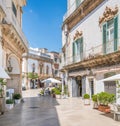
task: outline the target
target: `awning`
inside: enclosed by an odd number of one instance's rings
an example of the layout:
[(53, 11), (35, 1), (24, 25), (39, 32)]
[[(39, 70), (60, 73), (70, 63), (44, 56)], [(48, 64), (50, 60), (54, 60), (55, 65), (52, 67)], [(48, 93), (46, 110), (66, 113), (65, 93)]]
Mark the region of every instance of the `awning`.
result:
[(0, 66), (0, 78), (6, 79), (10, 79), (9, 75), (6, 73), (4, 69)]
[(104, 79), (102, 80), (100, 81), (113, 81), (120, 80), (120, 74), (118, 74)]

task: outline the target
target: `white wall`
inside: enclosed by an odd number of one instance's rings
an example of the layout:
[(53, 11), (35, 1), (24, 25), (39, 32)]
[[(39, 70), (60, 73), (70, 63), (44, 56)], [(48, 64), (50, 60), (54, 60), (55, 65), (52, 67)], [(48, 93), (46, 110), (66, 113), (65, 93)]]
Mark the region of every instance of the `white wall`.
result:
[[(69, 36), (70, 34), (70, 52), (69, 52), (67, 57), (72, 57), (72, 48), (73, 38), (77, 30), (80, 31), (84, 32), (83, 33), (83, 39), (84, 47), (84, 51), (87, 51), (93, 47), (94, 47), (98, 46), (102, 44), (102, 30), (99, 26), (99, 19), (102, 15), (103, 17), (103, 14), (105, 10), (106, 6), (110, 7), (114, 9), (116, 6), (117, 4), (120, 8), (120, 0), (113, 0), (115, 1), (110, 0), (106, 2), (105, 1), (104, 5), (101, 5), (98, 7), (92, 12), (82, 20), (71, 30)], [(120, 31), (120, 25), (119, 26), (119, 33)], [(119, 22), (120, 24), (120, 19), (119, 18)], [(97, 51), (101, 51), (99, 50), (97, 49)], [(87, 53), (86, 55), (88, 55)]]
[(28, 72), (32, 72), (32, 65), (34, 62), (35, 66), (35, 73), (38, 73), (38, 61), (37, 60), (29, 59), (28, 60)]
[(97, 74), (96, 77), (96, 93), (95, 91), (96, 94), (102, 92), (104, 92), (104, 82), (100, 81), (103, 79), (104, 79), (104, 74)]

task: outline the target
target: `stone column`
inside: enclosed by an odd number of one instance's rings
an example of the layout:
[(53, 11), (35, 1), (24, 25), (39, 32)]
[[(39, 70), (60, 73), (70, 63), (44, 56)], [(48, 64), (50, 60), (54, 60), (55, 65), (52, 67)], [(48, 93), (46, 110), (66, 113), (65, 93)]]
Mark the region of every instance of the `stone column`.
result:
[(25, 85), (26, 89), (29, 89), (30, 86), (28, 86), (28, 76), (27, 78), (28, 70), (28, 59), (27, 58), (23, 58), (23, 65), (24, 69), (23, 67), (24, 77), (24, 87)]
[(64, 81), (65, 77), (64, 73), (62, 73), (62, 94), (64, 94)]
[(0, 66), (2, 66), (2, 36), (1, 25), (0, 28)]

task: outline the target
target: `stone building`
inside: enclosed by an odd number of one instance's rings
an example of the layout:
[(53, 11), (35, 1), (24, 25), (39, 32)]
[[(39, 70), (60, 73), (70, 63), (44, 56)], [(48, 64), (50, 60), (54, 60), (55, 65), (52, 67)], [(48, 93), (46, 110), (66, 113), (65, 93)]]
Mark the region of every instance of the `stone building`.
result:
[(23, 10), (22, 12), (22, 7), (26, 5), (26, 0), (0, 0), (0, 64), (8, 73), (11, 78), (7, 82), (7, 89), (15, 89), (15, 92), (20, 93), (21, 93), (22, 73), (22, 54), (28, 51), (28, 43), (22, 31), (22, 16)]
[(57, 79), (60, 79), (59, 64), (60, 66), (60, 54), (57, 52), (53, 51), (49, 53), (48, 53), (51, 57), (51, 58), (53, 61), (52, 67), (53, 77)]
[(120, 0), (68, 0), (67, 12), (64, 16), (63, 18), (62, 33), (62, 66), (61, 70), (63, 73), (63, 78), (66, 84), (68, 84), (69, 88), (69, 92), (71, 97), (77, 97), (82, 96), (86, 93), (90, 94), (90, 96), (97, 93), (104, 91), (112, 93), (117, 94), (116, 90), (116, 83), (114, 82), (105, 82), (99, 81), (107, 77), (120, 73), (120, 17), (119, 19), (120, 13)]
[[(46, 79), (50, 77), (53, 77), (52, 68), (53, 60), (52, 60), (50, 55), (48, 54), (48, 50), (44, 48), (38, 49), (40, 48), (29, 48), (29, 52), (24, 54), (23, 57), (22, 71), (23, 77), (23, 86), (24, 86), (28, 89), (32, 88), (31, 83), (31, 79), (28, 78), (28, 73), (37, 73), (39, 77), (39, 79), (38, 77), (39, 81), (44, 80), (42, 79)], [(36, 81), (38, 81), (37, 79)]]

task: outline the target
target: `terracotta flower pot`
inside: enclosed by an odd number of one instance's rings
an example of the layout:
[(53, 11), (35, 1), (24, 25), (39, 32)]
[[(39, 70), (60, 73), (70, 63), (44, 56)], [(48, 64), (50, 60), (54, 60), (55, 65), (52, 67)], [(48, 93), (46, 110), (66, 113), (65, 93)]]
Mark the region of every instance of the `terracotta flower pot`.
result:
[(98, 106), (98, 110), (102, 112), (109, 113), (110, 111), (110, 106), (100, 105)]

